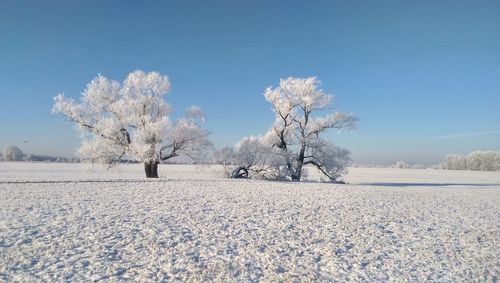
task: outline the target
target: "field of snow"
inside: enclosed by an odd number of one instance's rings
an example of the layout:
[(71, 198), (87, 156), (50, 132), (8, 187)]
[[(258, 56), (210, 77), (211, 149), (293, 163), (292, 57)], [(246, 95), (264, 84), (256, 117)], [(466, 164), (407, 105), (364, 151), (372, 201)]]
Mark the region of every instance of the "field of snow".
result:
[(120, 281), (129, 279), (135, 281), (370, 281), (384, 281), (497, 282), (500, 276), (500, 172), (484, 172), (373, 168), (351, 168), (346, 178), (348, 186), (313, 182), (297, 183), (223, 179), (221, 168), (212, 166), (162, 165), (159, 170), (161, 179), (145, 181), (141, 164), (122, 165), (108, 171), (82, 164), (0, 163), (0, 281)]

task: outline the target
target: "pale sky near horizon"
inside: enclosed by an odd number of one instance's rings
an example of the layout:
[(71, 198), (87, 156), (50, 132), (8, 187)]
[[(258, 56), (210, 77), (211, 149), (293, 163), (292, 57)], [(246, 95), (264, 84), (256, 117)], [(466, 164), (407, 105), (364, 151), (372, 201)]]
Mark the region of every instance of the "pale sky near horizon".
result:
[(330, 133), (326, 136), (337, 144), (352, 151), (355, 162), (386, 164), (401, 160), (411, 164), (436, 164), (450, 153), (466, 153), (476, 150), (500, 150), (500, 1), (494, 1), (163, 1), (0, 1), (0, 148), (11, 144), (18, 145), (25, 153), (72, 156), (81, 142), (72, 125), (60, 115), (51, 114), (52, 98), (60, 92), (77, 99), (87, 83), (99, 73), (121, 82), (129, 72), (139, 69), (167, 74), (171, 80), (172, 90), (167, 99), (178, 114), (191, 104), (199, 105), (205, 110), (212, 141), (218, 146), (233, 145), (243, 136), (264, 134), (273, 121), (273, 114), (262, 94), (266, 87), (278, 85), (280, 78), (316, 76), (323, 82), (322, 88), (336, 97), (335, 105), (339, 110), (355, 113), (360, 119), (356, 133)]

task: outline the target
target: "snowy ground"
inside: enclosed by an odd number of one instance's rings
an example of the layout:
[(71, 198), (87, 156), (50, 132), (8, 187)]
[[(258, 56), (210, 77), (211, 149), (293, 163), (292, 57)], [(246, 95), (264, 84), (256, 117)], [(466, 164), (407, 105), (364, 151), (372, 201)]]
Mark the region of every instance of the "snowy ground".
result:
[(346, 179), (351, 185), (336, 185), (312, 182), (294, 183), (222, 179), (221, 168), (165, 165), (160, 167), (161, 180), (144, 181), (141, 164), (125, 165), (107, 172), (77, 164), (0, 163), (0, 281), (120, 281), (128, 279), (135, 281), (364, 281), (484, 281), (497, 282), (500, 278), (500, 173), (454, 171), (352, 168)]

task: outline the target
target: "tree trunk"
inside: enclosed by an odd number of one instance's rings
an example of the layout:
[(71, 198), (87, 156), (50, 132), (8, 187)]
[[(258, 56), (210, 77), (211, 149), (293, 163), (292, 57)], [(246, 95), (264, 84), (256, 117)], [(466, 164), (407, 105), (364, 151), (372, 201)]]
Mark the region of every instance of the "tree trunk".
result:
[(293, 175), (292, 173), (292, 181), (300, 181), (301, 179), (302, 170), (304, 162), (305, 156), (305, 144), (302, 144), (300, 152), (298, 158), (297, 162), (297, 166), (294, 171), (295, 171)]
[(147, 178), (158, 178), (158, 162), (146, 162), (144, 163), (145, 173)]
[(231, 178), (248, 178), (249, 172), (248, 174), (248, 169), (242, 166), (240, 166), (233, 170), (232, 175), (231, 173)]

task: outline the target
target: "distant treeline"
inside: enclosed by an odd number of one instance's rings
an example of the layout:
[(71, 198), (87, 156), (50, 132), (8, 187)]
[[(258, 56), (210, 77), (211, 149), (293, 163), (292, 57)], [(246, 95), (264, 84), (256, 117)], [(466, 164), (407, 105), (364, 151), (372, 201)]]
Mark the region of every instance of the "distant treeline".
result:
[[(0, 161), (14, 161), (37, 162), (51, 162), (72, 163), (76, 163), (89, 162), (89, 160), (76, 157), (61, 157), (45, 155), (25, 154), (19, 147), (14, 145), (11, 145), (4, 148), (2, 152), (0, 152)], [(200, 163), (205, 164), (209, 164), (213, 163), (210, 156), (202, 156), (195, 160), (187, 158), (183, 155), (177, 157), (172, 159), (167, 163), (174, 164), (195, 164)], [(139, 161), (133, 160), (123, 159), (116, 162), (121, 164), (130, 163), (140, 163)]]
[(11, 145), (4, 148), (0, 155), (0, 161), (22, 161), (45, 162), (58, 162), (77, 163), (81, 161), (80, 159), (75, 157), (71, 158), (61, 157), (56, 157), (45, 155), (26, 154), (18, 147), (14, 145)]
[[(436, 165), (427, 167), (423, 165), (409, 165), (403, 161), (398, 161), (392, 165), (386, 166), (378, 164), (353, 164), (352, 167), (385, 168), (383, 167), (398, 168), (424, 169), (428, 168), (454, 170), (494, 171), (500, 171), (500, 152), (492, 151), (475, 151), (465, 155), (457, 154), (449, 154), (444, 161)], [(45, 155), (25, 154), (16, 146), (12, 145), (6, 147), (0, 154), (0, 161), (20, 161), (43, 162), (56, 162), (75, 163), (86, 162), (86, 160), (76, 157), (66, 158), (68, 157), (57, 157)], [(208, 153), (195, 159), (188, 158), (182, 155), (169, 161), (168, 163), (175, 164), (220, 164)], [(138, 161), (132, 160), (122, 160), (118, 163), (139, 163)]]
[(448, 155), (445, 160), (436, 167), (440, 169), (457, 170), (464, 170), (487, 171), (500, 171), (500, 153), (493, 151), (475, 151), (466, 155), (454, 154)]
[(500, 171), (500, 152), (492, 151), (475, 151), (465, 155), (457, 154), (449, 154), (444, 161), (436, 165), (427, 167), (423, 165), (409, 165), (403, 161), (398, 161), (391, 165), (387, 166), (376, 164), (354, 164), (353, 167), (378, 168), (397, 168), (404, 169), (408, 168), (413, 169), (423, 169), (430, 168), (434, 169), (457, 170), (489, 171)]

